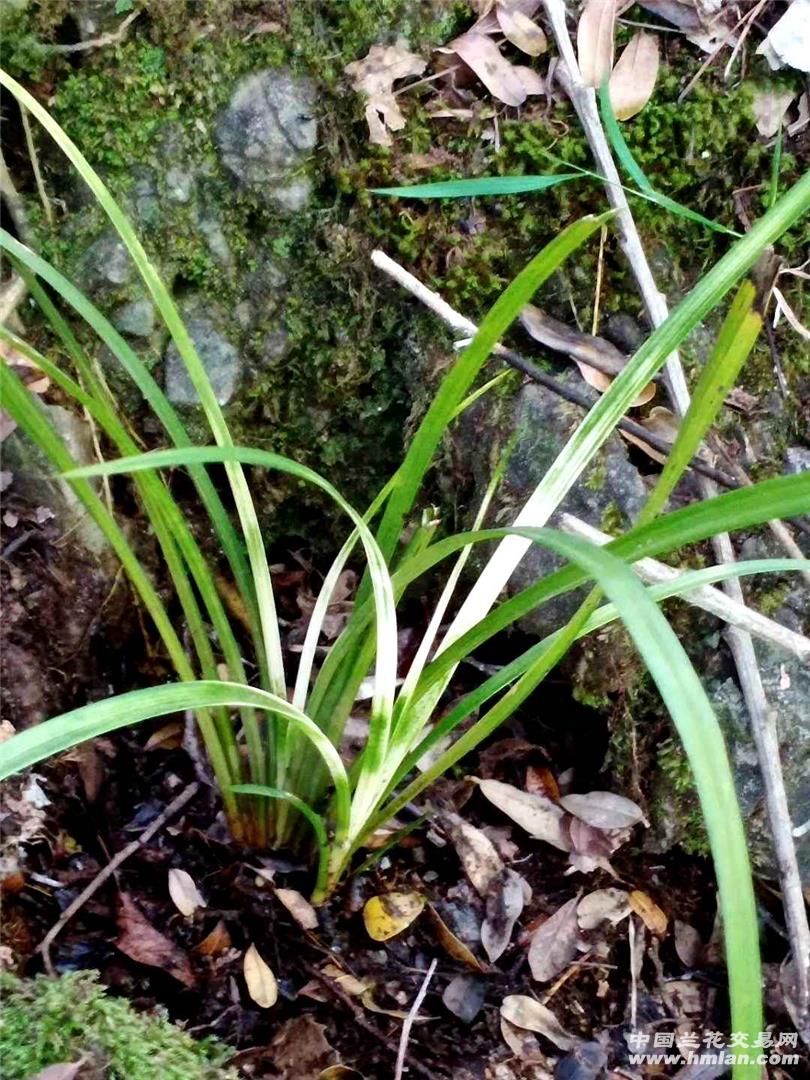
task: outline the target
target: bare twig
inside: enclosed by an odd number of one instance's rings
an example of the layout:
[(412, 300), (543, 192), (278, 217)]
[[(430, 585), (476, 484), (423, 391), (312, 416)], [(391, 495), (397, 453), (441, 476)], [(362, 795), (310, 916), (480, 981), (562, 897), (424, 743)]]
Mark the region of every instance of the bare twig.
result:
[(15, 274), (0, 290), (0, 323), (7, 324), (11, 316), (27, 294), (27, 287), (23, 279)]
[(62, 913), (57, 922), (53, 925), (37, 948), (42, 955), (44, 968), (49, 976), (54, 977), (55, 973), (50, 956), (50, 949), (54, 941), (66, 925), (107, 880), (117, 871), (120, 866), (146, 843), (197, 794), (201, 785), (195, 781), (185, 788), (143, 832), (140, 836), (118, 852)]
[(402, 1080), (408, 1044), (413, 1024), (424, 1001), (429, 985), (437, 966), (437, 961), (434, 957), (430, 964), (423, 981), (404, 1022), (401, 1033), (395, 1069), (394, 1080)]
[(30, 161), (37, 189), (48, 224), (52, 226), (54, 222), (54, 218), (52, 206), (47, 194), (39, 164), (39, 160), (28, 115), (28, 110), (20, 103), (20, 112)]
[[(810, 638), (796, 632), (750, 608), (745, 604), (732, 599), (719, 589), (712, 586), (703, 586), (679, 597), (685, 601), (708, 612), (723, 620), (731, 627), (739, 629), (780, 647), (805, 662), (810, 662)], [(633, 563), (633, 568), (643, 581), (654, 584), (659, 584), (675, 581), (685, 573), (651, 558), (642, 558)], [(601, 546), (615, 538), (572, 515), (563, 512), (559, 523), (563, 530)]]
[(141, 14), (140, 8), (130, 13), (114, 31), (110, 31), (95, 38), (72, 44), (48, 46), (51, 52), (63, 54), (69, 54), (86, 51), (120, 43), (126, 35), (132, 22)]
[[(729, 630), (729, 643), (750, 717), (762, 775), (769, 818), (775, 846), (783, 855), (779, 868), (796, 975), (797, 1012), (800, 1026), (807, 1023), (810, 1010), (810, 929), (801, 892), (801, 884), (779, 753), (762, 753), (768, 744), (769, 710), (764, 692), (752, 640), (746, 630)], [(594, 90), (584, 84), (578, 68), (566, 22), (566, 10), (563, 0), (543, 0), (562, 60), (556, 69), (578, 115), (588, 142), (604, 177), (608, 200), (616, 210), (620, 244), (629, 263), (653, 326), (659, 327), (669, 315), (666, 300), (658, 290), (626, 199), (600, 119)], [(679, 356), (675, 351), (667, 360), (665, 369), (675, 412), (682, 416), (689, 407), (690, 395)], [(712, 541), (718, 562), (734, 562), (735, 555), (729, 534), (718, 534)], [(739, 581), (731, 579), (722, 586), (729, 597), (739, 603), (745, 603)], [(710, 497), (716, 492), (712, 481), (701, 478), (704, 497)]]

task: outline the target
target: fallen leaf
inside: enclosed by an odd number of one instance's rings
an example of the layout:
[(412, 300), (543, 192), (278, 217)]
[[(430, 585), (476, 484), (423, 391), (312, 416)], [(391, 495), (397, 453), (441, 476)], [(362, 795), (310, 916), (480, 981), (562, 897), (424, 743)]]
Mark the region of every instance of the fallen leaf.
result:
[(392, 46), (373, 45), (366, 56), (345, 66), (344, 71), (352, 80), (353, 89), (367, 96), (366, 117), (372, 142), (384, 146), (392, 145), (391, 131), (401, 130), (406, 122), (393, 91), (393, 83), (402, 78), (423, 73), (428, 63), (425, 59), (409, 51), (401, 40)]
[(217, 957), (232, 947), (231, 937), (224, 922), (221, 918), (214, 927), (199, 944), (195, 947), (194, 952), (204, 956)]
[(537, 56), (546, 51), (547, 47), (546, 35), (540, 27), (528, 16), (518, 9), (502, 3), (497, 8), (496, 15), (500, 28), (507, 39), (520, 50), (530, 56)]
[(200, 893), (194, 880), (189, 873), (181, 869), (171, 868), (168, 873), (168, 891), (173, 902), (182, 915), (189, 919), (199, 907), (206, 907), (206, 902)]
[(466, 944), (453, 933), (432, 905), (428, 903), (427, 908), (428, 918), (432, 925), (437, 939), (450, 957), (476, 971), (482, 971), (481, 964)]
[(577, 919), (579, 927), (584, 930), (593, 930), (605, 922), (609, 922), (613, 925), (617, 924), (630, 914), (631, 910), (627, 892), (616, 888), (606, 888), (593, 891), (582, 898), (579, 903), (577, 910)]
[(483, 1006), (486, 995), (486, 983), (480, 978), (467, 974), (459, 974), (452, 979), (446, 988), (442, 996), (442, 1001), (448, 1011), (466, 1023), (471, 1023), (478, 1014)]
[(520, 106), (527, 97), (521, 78), (516, 74), (513, 66), (501, 53), (498, 47), (490, 37), (473, 31), (468, 32), (450, 41), (448, 48), (457, 54), (471, 69), (493, 96), (510, 106)]
[(546, 84), (542, 76), (533, 69), (527, 66), (521, 65), (514, 65), (513, 69), (522, 83), (523, 88), (527, 96), (541, 95), (546, 93)]
[(610, 100), (617, 119), (626, 120), (640, 112), (651, 98), (654, 90), (659, 68), (659, 42), (657, 36), (640, 30), (633, 37), (622, 53), (611, 74), (609, 82)]
[[(527, 1029), (517, 1027), (501, 1016), (500, 1021), (501, 1035), (514, 1056), (522, 1063), (547, 1066), (548, 1062), (540, 1047), (537, 1037)], [(518, 1074), (510, 1070), (503, 1080), (516, 1080)], [(536, 1074), (545, 1078), (550, 1077), (551, 1073), (547, 1069), (541, 1073)]]
[(503, 999), (500, 1011), (502, 1017), (514, 1026), (534, 1032), (544, 1036), (560, 1049), (570, 1050), (576, 1045), (578, 1040), (565, 1030), (551, 1010), (533, 998), (526, 995), (509, 995)]
[(628, 798), (606, 791), (593, 791), (585, 794), (570, 794), (562, 797), (559, 802), (566, 810), (595, 828), (608, 830), (628, 828), (643, 820), (643, 813), (640, 807)]
[(590, 825), (578, 818), (572, 816), (567, 819), (567, 834), (570, 838), (572, 852), (578, 855), (594, 857), (602, 857), (612, 854), (618, 845), (615, 838), (616, 834)]
[[(648, 416), (640, 421), (641, 426), (646, 428), (660, 439), (672, 445), (677, 437), (678, 427), (678, 421), (673, 412), (665, 406), (657, 406), (652, 408)], [(642, 438), (621, 429), (622, 436), (645, 451), (652, 459), (662, 464), (666, 463), (667, 455), (649, 444)]]
[(615, 1077), (621, 1074), (611, 1073), (606, 1073), (607, 1056), (604, 1048), (600, 1042), (579, 1042), (571, 1052), (564, 1057), (557, 1063), (555, 1074), (558, 1078), (564, 1077), (568, 1080), (600, 1080), (607, 1075), (611, 1077)]
[(117, 922), (120, 933), (115, 945), (120, 951), (136, 962), (161, 969), (189, 988), (195, 984), (195, 978), (187, 955), (168, 938), (152, 926), (128, 893), (120, 892)]
[(406, 1020), (409, 1015), (407, 1011), (382, 1007), (374, 999), (372, 989), (368, 989), (359, 997), (365, 1008), (375, 1013), (395, 1018), (401, 1020)]
[(641, 919), (649, 930), (658, 937), (662, 937), (666, 935), (668, 924), (668, 919), (665, 913), (648, 894), (640, 890), (632, 890), (628, 896), (628, 900), (633, 910)]
[(659, 16), (685, 32), (692, 33), (700, 31), (702, 24), (695, 0), (639, 0), (640, 6)]
[(783, 123), (784, 117), (796, 94), (792, 91), (768, 87), (755, 93), (752, 102), (752, 111), (754, 115), (758, 132), (764, 137), (769, 138), (776, 135)]
[(676, 919), (673, 926), (673, 933), (675, 950), (679, 958), (686, 967), (694, 967), (698, 965), (704, 950), (704, 944), (700, 933), (692, 926), (680, 920)]
[(298, 890), (283, 888), (277, 888), (274, 893), (302, 929), (307, 930), (317, 929), (319, 923), (318, 917), (314, 908)]
[(506, 867), (492, 883), (486, 901), (486, 917), (481, 929), (481, 940), (490, 962), (494, 963), (503, 953), (510, 942), (514, 926), (523, 909), (525, 900), (525, 881), (516, 871)]
[(248, 992), (253, 1001), (263, 1009), (271, 1008), (276, 1002), (278, 997), (278, 987), (276, 979), (272, 971), (256, 949), (255, 945), (251, 944), (245, 953), (243, 963), (243, 971)]
[(181, 748), (184, 731), (184, 724), (179, 721), (173, 721), (162, 726), (150, 736), (143, 749), (150, 750), (160, 749), (165, 750)]
[(525, 783), (526, 790), (533, 794), (543, 795), (555, 802), (559, 802), (560, 794), (559, 787), (553, 773), (546, 767), (529, 765), (526, 772)]
[(344, 970), (334, 963), (326, 963), (320, 971), (337, 983), (344, 992), (353, 997), (360, 997), (374, 987), (374, 981), (368, 979), (362, 980)]
[(442, 818), (467, 876), (480, 896), (486, 897), (493, 881), (500, 875), (504, 868), (503, 862), (491, 840), (481, 830), (470, 824), (456, 814), (445, 814)]
[(30, 1077), (30, 1080), (75, 1080), (84, 1066), (85, 1062), (82, 1060), (74, 1063), (65, 1063), (53, 1064), (44, 1068), (34, 1076)]
[(418, 917), (425, 905), (425, 897), (415, 892), (392, 892), (371, 897), (365, 905), (363, 911), (364, 924), (369, 935), (374, 941), (385, 941), (397, 935), (407, 928)]
[(614, 29), (616, 13), (616, 0), (587, 0), (579, 20), (577, 31), (577, 52), (579, 65), (583, 80), (587, 86), (598, 88), (610, 74), (613, 64), (614, 42)]
[(571, 846), (563, 833), (562, 824), (566, 815), (562, 809), (545, 796), (523, 791), (514, 786), (496, 780), (489, 779), (479, 781), (479, 787), (483, 795), (533, 837), (543, 840), (564, 851), (571, 851)]
[(285, 1021), (277, 1031), (270, 1044), (271, 1056), (274, 1074), (278, 1073), (282, 1080), (317, 1080), (325, 1068), (334, 1064), (337, 1054), (326, 1038), (326, 1028), (307, 1013)]
[(532, 937), (529, 947), (528, 960), (533, 979), (540, 982), (548, 981), (563, 971), (576, 956), (580, 937), (577, 915), (579, 897), (575, 897), (562, 906), (541, 925)]
[(318, 1074), (317, 1080), (364, 1080), (363, 1076), (360, 1072), (353, 1068), (342, 1064), (338, 1064), (329, 1067)]

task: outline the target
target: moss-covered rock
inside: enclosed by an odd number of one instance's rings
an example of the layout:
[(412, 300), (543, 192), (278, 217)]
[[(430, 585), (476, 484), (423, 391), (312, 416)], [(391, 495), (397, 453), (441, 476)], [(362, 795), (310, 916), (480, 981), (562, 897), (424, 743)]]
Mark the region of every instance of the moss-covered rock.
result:
[(5, 1080), (28, 1080), (50, 1065), (83, 1062), (81, 1077), (115, 1080), (236, 1080), (236, 1072), (226, 1067), (230, 1051), (215, 1039), (195, 1040), (160, 1014), (139, 1014), (129, 1003), (107, 994), (92, 972), (78, 972), (53, 980), (42, 976), (23, 981), (8, 973), (0, 973), (0, 992), (3, 1004), (0, 1020), (0, 1069)]

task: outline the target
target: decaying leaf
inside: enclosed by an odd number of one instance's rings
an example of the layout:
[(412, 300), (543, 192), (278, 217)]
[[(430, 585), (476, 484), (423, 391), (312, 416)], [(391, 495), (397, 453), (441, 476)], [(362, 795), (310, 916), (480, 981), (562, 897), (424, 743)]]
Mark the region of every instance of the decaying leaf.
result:
[(494, 97), (510, 106), (520, 106), (525, 100), (527, 95), (522, 81), (511, 63), (502, 55), (498, 46), (489, 36), (471, 30), (452, 40), (447, 48), (457, 54), (475, 74)]
[(374, 941), (385, 941), (401, 933), (419, 916), (425, 905), (425, 896), (415, 892), (393, 892), (371, 897), (365, 905), (363, 911), (364, 924), (369, 935)]
[(581, 899), (577, 908), (577, 919), (579, 926), (582, 930), (593, 930), (605, 922), (615, 925), (628, 916), (632, 910), (629, 901), (627, 892), (617, 888), (606, 888), (593, 891)]
[(449, 813), (442, 816), (442, 820), (449, 833), (456, 851), (469, 880), (480, 896), (486, 897), (492, 883), (503, 871), (504, 865), (492, 841), (479, 829), (467, 822), (458, 815)]
[(587, 0), (579, 20), (577, 31), (577, 51), (579, 67), (586, 85), (596, 88), (609, 76), (613, 65), (614, 43), (614, 29), (616, 14), (616, 0)]
[(503, 999), (500, 1011), (502, 1017), (514, 1026), (534, 1032), (544, 1036), (560, 1049), (570, 1050), (577, 1044), (577, 1039), (565, 1030), (551, 1010), (534, 999), (526, 995), (510, 995)]
[(659, 66), (659, 42), (657, 36), (640, 30), (633, 37), (622, 53), (611, 74), (609, 82), (610, 99), (616, 117), (620, 120), (626, 120), (640, 112), (651, 98), (655, 87)]
[(364, 1080), (363, 1075), (358, 1071), (352, 1067), (341, 1064), (337, 1064), (327, 1068), (318, 1074), (317, 1080)]
[[(654, 435), (672, 445), (677, 437), (678, 427), (678, 421), (676, 416), (669, 408), (662, 406), (657, 406), (651, 409), (648, 416), (638, 422)], [(621, 434), (630, 442), (644, 450), (652, 459), (662, 464), (666, 463), (667, 455), (663, 453), (632, 433), (620, 430)]]
[(584, 794), (570, 794), (562, 797), (559, 802), (569, 812), (595, 828), (611, 830), (628, 828), (643, 820), (643, 813), (640, 807), (628, 798), (606, 791), (594, 791)]
[[(501, 1016), (500, 1021), (500, 1028), (502, 1037), (516, 1059), (523, 1064), (546, 1066), (549, 1064), (545, 1056), (542, 1052), (536, 1035), (527, 1029), (517, 1027)], [(504, 1080), (513, 1080), (518, 1074), (511, 1070), (504, 1075)], [(550, 1070), (546, 1067), (543, 1071), (536, 1074), (546, 1078), (551, 1076)]]
[(151, 925), (128, 893), (120, 892), (117, 922), (120, 933), (115, 946), (131, 959), (145, 965), (160, 968), (184, 985), (190, 988), (196, 983), (187, 955), (168, 938)]
[(466, 944), (457, 937), (447, 925), (433, 906), (434, 905), (427, 904), (427, 913), (437, 939), (449, 956), (473, 970), (478, 971), (482, 970), (481, 964)]
[(576, 956), (580, 938), (577, 916), (579, 897), (575, 897), (562, 906), (541, 925), (532, 937), (527, 955), (532, 976), (538, 982), (549, 981), (565, 969)]
[(182, 869), (173, 868), (168, 871), (168, 891), (173, 902), (182, 915), (188, 918), (192, 917), (197, 909), (206, 906), (206, 902), (200, 893), (195, 881), (188, 872)]
[(71, 1063), (57, 1063), (46, 1067), (34, 1076), (30, 1077), (30, 1080), (75, 1080), (79, 1077), (85, 1063), (82, 1059), (77, 1062)]
[(766, 57), (771, 68), (776, 69), (786, 66), (805, 72), (810, 72), (810, 0), (793, 0), (779, 20), (774, 25), (756, 51)]
[(666, 935), (668, 924), (668, 919), (665, 913), (648, 894), (640, 890), (632, 890), (628, 896), (628, 900), (633, 910), (641, 919), (649, 930), (658, 937), (662, 937)]
[(278, 987), (276, 979), (271, 969), (261, 956), (255, 946), (251, 944), (245, 953), (243, 963), (243, 969), (245, 981), (249, 995), (256, 1004), (265, 1009), (270, 1008), (276, 1003), (278, 996)]
[(182, 746), (184, 727), (183, 723), (179, 721), (173, 721), (163, 725), (152, 734), (144, 745), (144, 749), (149, 750), (159, 749), (163, 750), (176, 749)]
[(562, 823), (566, 815), (562, 809), (545, 796), (523, 791), (511, 785), (492, 779), (479, 781), (479, 787), (483, 795), (533, 837), (543, 840), (564, 851), (571, 851), (571, 846), (562, 829)]
[(298, 890), (284, 888), (277, 888), (274, 893), (280, 901), (303, 930), (311, 930), (317, 928), (319, 924), (318, 916), (314, 908)]
[(194, 952), (204, 956), (217, 957), (231, 948), (232, 944), (231, 938), (224, 921), (220, 919), (214, 927), (199, 944), (195, 947)]
[(518, 873), (510, 868), (505, 868), (499, 876), (492, 882), (486, 902), (486, 917), (481, 929), (481, 940), (490, 962), (495, 962), (506, 949), (511, 939), (513, 928), (524, 907), (526, 882)]
[(514, 65), (513, 69), (522, 83), (525, 92), (527, 96), (541, 95), (546, 92), (546, 85), (542, 76), (532, 68), (524, 65)]
[(525, 787), (529, 793), (543, 795), (555, 802), (559, 801), (560, 791), (557, 781), (550, 769), (546, 767), (530, 765), (526, 770)]
[(700, 933), (692, 926), (676, 918), (673, 928), (674, 943), (676, 952), (679, 958), (686, 967), (693, 967), (697, 966), (704, 951), (704, 944)]
[(447, 986), (442, 996), (442, 1001), (448, 1011), (466, 1023), (471, 1023), (478, 1014), (483, 1006), (486, 994), (486, 984), (483, 979), (467, 974), (461, 974), (454, 977)]
[(273, 1070), (283, 1080), (317, 1080), (324, 1070), (334, 1064), (337, 1054), (326, 1038), (326, 1028), (307, 1013), (285, 1021), (275, 1034), (270, 1044)]
[[(520, 321), (529, 334), (546, 347), (563, 353), (571, 358), (576, 364), (586, 382), (602, 394), (612, 385), (613, 377), (621, 372), (629, 359), (606, 339), (581, 332), (550, 316), (534, 305), (528, 304), (521, 310)], [(631, 404), (633, 408), (649, 402), (656, 393), (655, 383), (649, 382)]]
[(497, 6), (496, 15), (500, 28), (507, 39), (520, 50), (530, 56), (538, 56), (547, 50), (547, 40), (544, 32), (530, 17), (517, 8), (502, 3)]
[(322, 973), (335, 981), (345, 993), (353, 997), (360, 997), (374, 988), (373, 980), (358, 978), (349, 972), (345, 971), (336, 964), (330, 962), (323, 966)]
[(391, 131), (401, 130), (406, 122), (393, 93), (393, 82), (408, 76), (422, 75), (427, 65), (426, 60), (408, 50), (404, 42), (400, 41), (393, 45), (373, 45), (365, 58), (346, 65), (344, 71), (352, 80), (353, 88), (367, 97), (366, 118), (369, 128), (371, 142), (386, 146), (392, 145)]
[(753, 95), (752, 108), (759, 134), (767, 138), (776, 135), (783, 123), (784, 117), (796, 94), (790, 90), (781, 90), (772, 86), (758, 91)]

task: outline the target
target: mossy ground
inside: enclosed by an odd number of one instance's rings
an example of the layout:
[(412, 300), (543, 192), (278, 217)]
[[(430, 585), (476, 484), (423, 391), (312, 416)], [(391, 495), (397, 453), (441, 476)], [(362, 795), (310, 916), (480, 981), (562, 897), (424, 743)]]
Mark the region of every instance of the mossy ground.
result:
[(42, 976), (22, 981), (7, 973), (0, 973), (0, 992), (3, 1006), (0, 1018), (0, 1066), (4, 1080), (28, 1080), (49, 1066), (84, 1061), (82, 1075), (115, 1080), (235, 1080), (236, 1074), (224, 1066), (230, 1052), (222, 1044), (210, 1039), (196, 1041), (162, 1016), (138, 1014), (126, 1001), (108, 995), (91, 972), (78, 972), (53, 980)]

